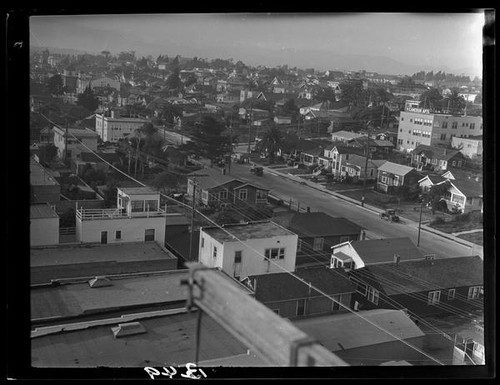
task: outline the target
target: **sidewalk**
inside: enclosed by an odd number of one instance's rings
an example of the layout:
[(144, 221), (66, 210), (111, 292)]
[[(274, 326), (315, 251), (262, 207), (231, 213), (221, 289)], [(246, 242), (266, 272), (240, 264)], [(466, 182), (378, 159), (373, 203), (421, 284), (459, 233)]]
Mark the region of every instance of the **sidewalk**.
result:
[[(357, 200), (348, 197), (330, 190), (319, 184), (305, 180), (294, 175), (282, 173), (274, 169), (264, 166), (263, 165), (264, 171), (277, 176), (283, 177), (298, 183), (305, 185), (333, 196), (335, 197), (356, 205), (364, 209), (372, 212), (378, 215), (386, 210), (377, 207), (365, 204), (364, 206)], [(420, 228), (423, 230), (453, 241), (466, 246), (470, 247), (472, 252), (476, 251), (476, 255), (483, 257), (483, 247), (481, 246), (457, 237), (452, 234), (445, 233), (435, 229), (422, 223)], [(406, 223), (407, 223), (418, 228), (418, 222), (402, 217)]]

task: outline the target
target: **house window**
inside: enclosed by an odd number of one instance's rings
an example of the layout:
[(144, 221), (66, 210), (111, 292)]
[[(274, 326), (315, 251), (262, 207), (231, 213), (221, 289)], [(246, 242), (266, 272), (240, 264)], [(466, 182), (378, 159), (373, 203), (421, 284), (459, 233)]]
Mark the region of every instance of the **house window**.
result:
[(278, 315), (280, 314), (280, 310), (278, 309), (272, 309), (272, 311)]
[(257, 202), (262, 201), (267, 201), (267, 191), (263, 190), (257, 190), (256, 193), (256, 200)]
[(468, 299), (476, 299), (480, 298), (483, 291), (483, 287), (481, 286), (476, 286), (474, 287), (470, 287), (468, 291)]
[(143, 212), (144, 210), (144, 201), (140, 200), (142, 201), (137, 200), (133, 200), (132, 202), (131, 200), (131, 206), (132, 212)]
[(439, 304), (441, 291), (432, 291), (428, 293), (428, 304), (431, 305)]
[(146, 200), (145, 202), (146, 210), (149, 211), (158, 211), (158, 201), (156, 200)]
[(219, 192), (219, 199), (222, 200), (226, 200), (228, 197), (228, 192), (227, 190), (223, 190)]
[(242, 252), (241, 250), (239, 251), (235, 251), (235, 256), (234, 263), (241, 263), (242, 257)]
[(313, 249), (314, 250), (322, 250), (323, 248), (324, 242), (324, 238), (320, 238), (322, 237), (318, 238), (314, 238)]
[(154, 241), (155, 239), (155, 229), (146, 229), (145, 232), (145, 241)]
[(264, 254), (266, 259), (284, 259), (285, 253), (285, 249), (283, 248), (271, 248), (269, 249), (265, 249), (265, 254)]
[(121, 231), (116, 231), (115, 235), (115, 239), (117, 240), (121, 240)]
[(474, 129), (475, 127), (475, 123), (470, 123), (470, 129)]
[(380, 180), (381, 182), (382, 183), (387, 184), (387, 177), (385, 176), (381, 176)]
[(446, 140), (446, 134), (444, 133), (445, 134), (441, 134), (440, 139), (440, 140), (444, 140), (442, 141)]
[(301, 316), (305, 314), (305, 299), (302, 299), (297, 301), (297, 307), (296, 312), (297, 316)]
[(208, 191), (204, 190), (203, 192), (202, 190), (202, 200), (207, 201), (208, 201)]
[(212, 255), (214, 259), (215, 258), (217, 257), (217, 253), (218, 251), (216, 246), (213, 246), (213, 251)]
[(240, 191), (239, 189), (239, 193), (238, 196), (240, 200), (247, 200), (247, 189), (241, 189)]
[(368, 286), (365, 284), (361, 283), (357, 283), (356, 291), (362, 295), (365, 296), (367, 295)]
[(367, 298), (368, 300), (376, 305), (378, 305), (379, 295), (379, 291), (371, 287), (368, 287), (367, 294)]
[(448, 126), (448, 122), (444, 121), (442, 124), (442, 128), (447, 128)]
[(342, 267), (342, 263), (339, 259), (335, 258), (332, 258), (333, 262), (333, 267), (336, 268)]
[(458, 125), (458, 122), (452, 122), (452, 127), (450, 128), (454, 129), (457, 129)]
[(205, 240), (204, 237), (201, 237), (201, 248), (205, 247), (204, 246), (205, 241), (204, 243)]
[(398, 186), (399, 184), (399, 176), (397, 175), (395, 175), (393, 180), (393, 184), (394, 186)]
[(448, 301), (456, 299), (455, 298), (455, 289), (449, 289), (448, 291), (448, 295), (447, 297)]

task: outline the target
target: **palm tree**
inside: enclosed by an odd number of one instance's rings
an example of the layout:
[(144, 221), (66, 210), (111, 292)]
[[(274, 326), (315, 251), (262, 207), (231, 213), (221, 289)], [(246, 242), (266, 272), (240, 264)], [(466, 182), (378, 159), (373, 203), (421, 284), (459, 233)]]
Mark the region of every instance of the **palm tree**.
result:
[(270, 158), (270, 162), (273, 163), (275, 158), (279, 151), (283, 148), (284, 142), (284, 138), (283, 133), (276, 128), (277, 127), (272, 126), (266, 131), (264, 133), (261, 140), (258, 144), (257, 147), (260, 151), (265, 153)]
[(447, 102), (449, 107), (449, 110), (453, 112), (459, 112), (464, 109), (466, 105), (466, 101), (463, 97), (459, 95), (459, 90), (455, 88), (456, 89), (452, 89), (450, 94), (449, 94), (447, 98)]

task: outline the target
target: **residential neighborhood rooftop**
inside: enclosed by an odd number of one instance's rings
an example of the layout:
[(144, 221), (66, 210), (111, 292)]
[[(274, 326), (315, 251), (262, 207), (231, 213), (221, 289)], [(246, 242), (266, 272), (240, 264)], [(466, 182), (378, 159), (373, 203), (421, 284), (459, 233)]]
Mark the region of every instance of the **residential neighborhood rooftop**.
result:
[(150, 195), (148, 194), (155, 195), (160, 193), (156, 190), (150, 187), (144, 186), (146, 187), (127, 187), (125, 188), (119, 187), (119, 190), (128, 195)]
[(324, 295), (315, 289), (315, 288), (329, 295), (333, 295), (354, 292), (355, 288), (349, 279), (346, 273), (341, 269), (331, 269), (325, 266), (314, 267), (297, 269), (295, 273), (302, 281), (293, 276), (289, 273), (285, 272), (267, 274), (250, 276), (248, 277), (251, 282), (255, 292), (255, 297), (262, 302), (268, 302), (279, 301), (318, 296)]
[(425, 336), (422, 330), (401, 310), (376, 309), (349, 313), (321, 316), (295, 321), (294, 323), (297, 327), (316, 339), (322, 343), (322, 345), (333, 352), (398, 341), (398, 339), (406, 339)]
[(187, 288), (181, 284), (181, 280), (187, 278), (188, 270), (174, 270), (168, 272), (140, 274), (130, 274), (106, 277), (111, 286), (99, 287), (91, 287), (86, 280), (67, 280), (61, 286), (47, 287), (37, 287), (31, 289), (31, 320), (37, 320), (80, 316), (105, 312), (120, 308), (122, 310), (127, 307), (147, 305), (186, 300), (187, 296)]
[(60, 185), (57, 181), (45, 168), (33, 159), (30, 159), (30, 184), (35, 186), (46, 185)]
[(405, 175), (415, 169), (412, 167), (399, 164), (388, 161), (387, 161), (379, 167), (379, 171), (383, 171), (397, 175)]
[(302, 237), (333, 236), (351, 234), (359, 234), (363, 228), (345, 218), (339, 217), (333, 217), (323, 212), (309, 212), (303, 213), (291, 212), (285, 212), (276, 215), (272, 220), (276, 222)]
[(244, 241), (250, 239), (261, 239), (282, 236), (294, 236), (294, 233), (275, 223), (270, 221), (266, 221), (264, 222), (251, 222), (242, 224), (226, 225), (222, 229), (218, 227), (202, 227), (201, 230), (205, 233), (214, 238), (220, 242), (231, 242), (239, 240)]
[(31, 203), (30, 206), (30, 219), (49, 218), (59, 218), (59, 216), (51, 205), (45, 202), (41, 203)]
[(424, 255), (407, 236), (400, 238), (392, 238), (382, 239), (362, 240), (350, 242), (353, 248), (354, 248), (366, 265), (393, 261), (395, 254), (399, 256), (401, 261), (418, 259), (417, 260), (423, 259)]
[(414, 261), (404, 261), (397, 264), (391, 263), (370, 266), (364, 267), (371, 277), (378, 282), (378, 287), (382, 286), (384, 291), (387, 295), (428, 291), (430, 286), (442, 289), (466, 286), (483, 285), (483, 260), (478, 256), (471, 256), (469, 257), (461, 257)]
[[(117, 319), (111, 323), (102, 321), (100, 326), (87, 327), (84, 323), (79, 330), (71, 331), (65, 331), (31, 338), (31, 346), (32, 366), (48, 368), (61, 367), (130, 367), (143, 368), (147, 366), (157, 367), (168, 366), (180, 367), (195, 360), (196, 321), (197, 313), (179, 309), (176, 314), (146, 318), (136, 319), (147, 331), (139, 336), (130, 336), (116, 339), (111, 329), (123, 321)], [(200, 361), (217, 359), (246, 353), (247, 348), (238, 341), (220, 325), (210, 317), (201, 317), (201, 339), (199, 355)]]

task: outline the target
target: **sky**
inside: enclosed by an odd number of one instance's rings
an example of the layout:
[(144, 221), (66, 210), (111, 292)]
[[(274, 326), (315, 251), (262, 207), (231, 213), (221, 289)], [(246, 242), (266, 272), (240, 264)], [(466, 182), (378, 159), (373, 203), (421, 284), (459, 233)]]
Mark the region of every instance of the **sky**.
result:
[[(286, 64), (292, 67), (325, 69), (363, 69), (375, 71), (385, 68), (411, 72), (420, 69), (482, 75), (482, 30), (485, 15), (479, 10), (471, 13), (389, 13), (253, 14), (188, 14), (88, 15), (36, 16), (30, 18), (30, 45), (60, 48), (70, 48), (96, 53), (107, 50), (113, 54), (133, 50), (137, 57), (151, 55), (156, 58), (159, 54), (176, 55), (211, 59), (216, 58), (242, 60), (245, 64), (273, 66)], [(347, 65), (355, 65), (361, 68), (337, 68)]]

